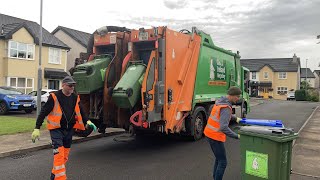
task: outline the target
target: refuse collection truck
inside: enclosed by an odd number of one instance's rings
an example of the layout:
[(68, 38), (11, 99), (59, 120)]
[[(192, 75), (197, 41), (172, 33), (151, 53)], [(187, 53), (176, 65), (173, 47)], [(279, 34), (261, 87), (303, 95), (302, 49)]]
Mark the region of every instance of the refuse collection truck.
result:
[[(247, 91), (248, 77), (249, 70), (241, 66), (239, 52), (235, 53), (216, 46), (209, 35), (193, 27), (191, 32), (187, 30), (182, 30), (178, 32), (165, 27), (157, 27), (148, 29), (131, 30), (128, 48), (131, 53), (131, 58), (123, 67), (123, 74), (117, 85), (108, 93), (112, 96), (112, 100), (118, 108), (127, 109), (131, 116), (126, 120), (130, 131), (142, 134), (146, 131), (152, 131), (166, 133), (178, 133), (191, 136), (195, 140), (200, 139), (203, 135), (203, 131), (209, 114), (216, 100), (222, 96), (225, 96), (229, 87), (234, 86), (239, 86), (242, 90), (242, 96), (241, 101), (236, 105), (241, 105), (240, 111), (243, 117), (249, 110), (249, 104)], [(113, 74), (109, 73), (106, 78)], [(105, 109), (104, 113), (109, 110)]]
[[(90, 37), (87, 50), (90, 55), (88, 62), (75, 67), (72, 75), (77, 83), (76, 92), (80, 95), (81, 101), (88, 116), (97, 126), (99, 128), (99, 132), (104, 133), (106, 126), (117, 126), (113, 124), (106, 124), (111, 122), (121, 124), (125, 122), (128, 117), (124, 117), (123, 119), (119, 119), (117, 115), (121, 110), (111, 101), (111, 97), (108, 92), (115, 86), (120, 79), (121, 75), (122, 65), (123, 60), (129, 60), (131, 53), (128, 53), (128, 44), (130, 36), (130, 30), (124, 27), (110, 26), (104, 26), (104, 27), (97, 29)], [(90, 134), (92, 130), (87, 130), (76, 133), (81, 136), (86, 136)], [(107, 72), (109, 74), (108, 78), (104, 77)], [(110, 121), (109, 119), (113, 119), (115, 121)]]

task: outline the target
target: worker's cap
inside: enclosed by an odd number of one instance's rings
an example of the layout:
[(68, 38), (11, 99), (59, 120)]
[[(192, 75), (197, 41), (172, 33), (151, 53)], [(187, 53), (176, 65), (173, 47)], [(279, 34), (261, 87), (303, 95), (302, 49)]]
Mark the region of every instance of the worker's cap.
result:
[(72, 77), (70, 76), (66, 76), (62, 81), (62, 83), (71, 84), (76, 84), (76, 83)]
[(229, 95), (233, 96), (237, 96), (241, 95), (241, 89), (237, 87), (233, 86), (234, 87), (230, 87), (227, 93)]

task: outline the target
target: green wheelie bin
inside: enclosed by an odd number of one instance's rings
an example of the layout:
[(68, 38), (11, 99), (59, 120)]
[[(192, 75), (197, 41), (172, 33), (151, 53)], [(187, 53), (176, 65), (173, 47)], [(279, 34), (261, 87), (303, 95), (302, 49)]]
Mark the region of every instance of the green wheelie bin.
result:
[(112, 59), (111, 55), (107, 54), (104, 54), (100, 55), (96, 55), (93, 60), (83, 64), (76, 66), (73, 75), (74, 80), (77, 82), (76, 90), (78, 94), (89, 94), (99, 89), (103, 88), (104, 83), (104, 79), (102, 76), (102, 72), (105, 72), (105, 70), (108, 66), (112, 60)]
[(244, 126), (239, 129), (240, 139), (241, 163), (241, 180), (262, 180), (266, 179), (275, 180), (289, 180), (290, 178), (291, 167), (292, 149), (292, 144), (293, 140), (297, 138), (298, 134), (291, 129), (285, 128), (281, 128), (262, 126)]
[(127, 69), (122, 77), (113, 90), (112, 97), (112, 99), (117, 106), (121, 108), (133, 108), (136, 103), (141, 97), (141, 86), (144, 76), (145, 70), (146, 72), (146, 67), (144, 64), (140, 63), (132, 63)]

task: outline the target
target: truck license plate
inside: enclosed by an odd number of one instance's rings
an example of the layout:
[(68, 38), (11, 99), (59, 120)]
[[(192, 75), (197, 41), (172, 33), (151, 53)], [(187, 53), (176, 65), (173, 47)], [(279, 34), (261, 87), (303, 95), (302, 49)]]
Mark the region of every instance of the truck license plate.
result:
[(139, 40), (148, 40), (148, 32), (139, 32)]

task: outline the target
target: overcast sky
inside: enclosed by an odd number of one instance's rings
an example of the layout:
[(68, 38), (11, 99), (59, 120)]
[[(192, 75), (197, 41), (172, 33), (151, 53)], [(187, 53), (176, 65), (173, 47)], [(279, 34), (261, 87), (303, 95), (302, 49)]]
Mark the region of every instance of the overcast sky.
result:
[[(242, 58), (279, 58), (292, 57), (294, 53), (301, 58), (302, 67), (306, 67), (306, 59), (308, 59), (308, 65), (312, 70), (319, 69), (320, 57), (320, 44), (317, 44), (320, 40), (315, 37), (320, 34), (320, 0), (217, 0), (112, 0), (43, 0), (43, 27), (51, 32), (59, 25), (90, 33), (96, 29), (106, 25), (111, 25), (124, 26), (128, 28), (135, 28), (157, 26), (163, 25), (175, 30), (187, 29), (191, 30), (192, 25), (211, 35), (216, 45), (236, 52), (238, 49)], [(17, 17), (28, 20), (40, 23), (40, 0), (2, 0), (0, 7), (0, 13)]]

